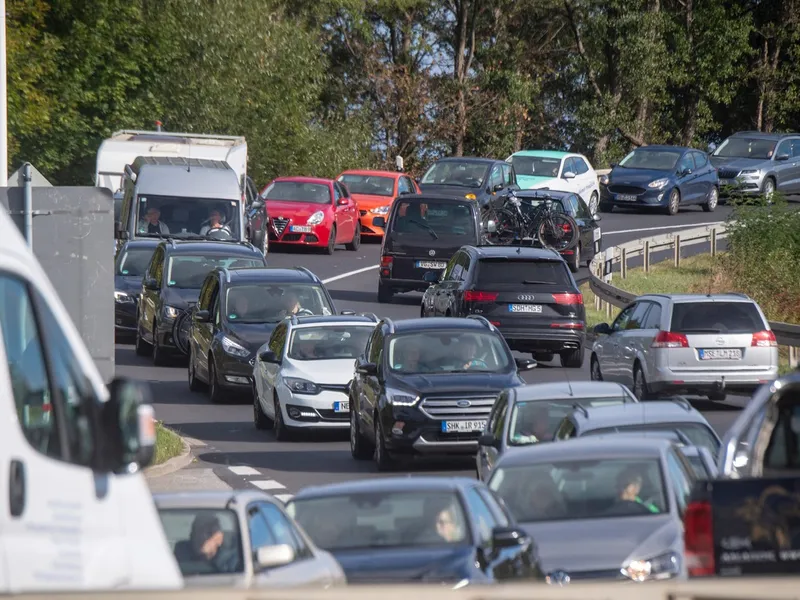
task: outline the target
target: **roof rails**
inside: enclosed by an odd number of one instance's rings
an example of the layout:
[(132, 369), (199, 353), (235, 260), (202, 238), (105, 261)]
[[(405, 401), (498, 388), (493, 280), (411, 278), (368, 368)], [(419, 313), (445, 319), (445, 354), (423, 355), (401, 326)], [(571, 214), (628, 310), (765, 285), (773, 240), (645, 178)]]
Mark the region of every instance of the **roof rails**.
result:
[(572, 406), (574, 410), (578, 410), (582, 412), (585, 417), (587, 418), (590, 416), (586, 407), (579, 403), (576, 403)]
[(376, 314), (374, 313), (369, 312), (365, 312), (363, 313), (359, 313), (359, 315), (368, 318), (373, 321), (373, 322), (378, 323), (380, 320)]
[(388, 325), (389, 329), (389, 333), (394, 333), (395, 331), (395, 326), (393, 322), (390, 318), (386, 317), (382, 320)]
[(692, 446), (693, 444), (690, 439), (683, 431), (679, 429), (674, 430), (677, 436), (684, 445), (688, 446)]
[(231, 283), (231, 276), (228, 267), (222, 267), (222, 270), (225, 275), (226, 281), (227, 283)]
[(677, 404), (684, 408), (688, 412), (692, 412), (692, 407), (690, 403), (683, 397), (677, 396), (668, 398), (668, 400)]
[(466, 317), (470, 319), (476, 320), (480, 322), (487, 328), (492, 331), (496, 330), (495, 326), (487, 319), (481, 315), (471, 314)]
[(320, 282), (321, 284), (321, 281), (318, 276), (307, 268), (303, 266), (294, 267), (299, 270), (308, 274), (315, 282)]

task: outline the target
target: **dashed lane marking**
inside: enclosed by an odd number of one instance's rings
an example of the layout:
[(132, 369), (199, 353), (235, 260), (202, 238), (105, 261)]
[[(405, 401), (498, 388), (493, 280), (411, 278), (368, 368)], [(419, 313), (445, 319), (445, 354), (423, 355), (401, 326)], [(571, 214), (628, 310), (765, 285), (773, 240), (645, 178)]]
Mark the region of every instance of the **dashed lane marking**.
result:
[(231, 466), (227, 468), (237, 475), (241, 476), (245, 476), (260, 475), (261, 473), (256, 469), (252, 467), (246, 466)]
[(271, 490), (282, 489), (286, 489), (284, 485), (274, 480), (250, 480), (249, 483), (255, 486), (264, 491)]
[(352, 271), (348, 272), (322, 280), (322, 284), (326, 284), (342, 279), (365, 272), (376, 269), (380, 266), (376, 264), (367, 267)]

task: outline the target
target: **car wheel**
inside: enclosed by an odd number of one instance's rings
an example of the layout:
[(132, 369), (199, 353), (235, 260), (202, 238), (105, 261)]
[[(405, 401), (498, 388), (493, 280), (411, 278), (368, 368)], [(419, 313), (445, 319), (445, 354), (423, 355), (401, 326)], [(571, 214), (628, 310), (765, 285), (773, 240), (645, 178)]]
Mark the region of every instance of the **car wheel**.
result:
[(260, 403), (256, 385), (254, 381), (252, 384), (253, 404), (253, 419), (254, 425), (257, 430), (268, 430), (272, 424), (268, 416), (264, 413)]
[(718, 204), (719, 198), (719, 194), (718, 190), (716, 186), (712, 186), (706, 201), (702, 206), (703, 212), (713, 212), (716, 208)]
[(370, 445), (366, 437), (361, 433), (359, 421), (351, 397), (350, 406), (350, 443), (351, 455), (357, 460), (368, 460), (373, 456), (374, 450)]
[(331, 229), (327, 247), (325, 251), (327, 255), (333, 255), (335, 251), (336, 241), (336, 228), (334, 224)]
[(571, 259), (568, 264), (569, 268), (572, 273), (576, 273), (579, 271), (581, 263), (581, 246), (580, 242), (575, 246), (573, 255)]
[(599, 198), (597, 193), (593, 192), (590, 198), (588, 206), (589, 211), (591, 216), (596, 216), (598, 212), (599, 206)]
[(357, 222), (353, 238), (351, 242), (346, 245), (347, 250), (352, 251), (356, 251), (359, 249), (361, 241), (361, 229), (360, 222)]
[(561, 363), (563, 368), (581, 368), (583, 364), (583, 347), (578, 347), (580, 348), (563, 351), (560, 354)]
[(594, 381), (603, 381), (603, 379), (599, 364), (599, 360), (594, 354), (591, 359), (590, 366), (590, 379)]
[(147, 356), (151, 354), (152, 350), (152, 346), (143, 340), (137, 318), (137, 327), (135, 337), (135, 351), (136, 355), (141, 356)]
[(206, 386), (196, 377), (195, 362), (194, 351), (190, 343), (189, 361), (188, 368), (188, 382), (190, 391), (195, 392), (205, 391), (204, 390)]
[(378, 416), (376, 413), (374, 420), (375, 444), (374, 453), (373, 455), (376, 466), (379, 471), (391, 471), (395, 464), (393, 459), (387, 453), (384, 440), (382, 427)]
[(152, 351), (153, 358), (153, 362), (155, 366), (165, 366), (168, 362), (168, 358), (165, 351), (161, 348), (158, 337), (157, 332), (157, 325), (154, 325), (153, 330), (153, 353)]
[(218, 404), (224, 402), (225, 396), (219, 384), (218, 378), (213, 358), (210, 354), (208, 359), (209, 385), (209, 392), (211, 403)]
[(291, 433), (283, 419), (280, 403), (276, 396), (274, 399), (274, 411), (275, 415), (273, 421), (273, 428), (276, 440), (281, 441), (287, 441), (291, 439)]
[(775, 180), (770, 177), (765, 180), (763, 187), (762, 195), (769, 201), (770, 201), (776, 189)]
[(633, 389), (633, 393), (640, 402), (646, 400), (649, 394), (648, 387), (646, 380), (640, 365), (639, 365), (638, 361), (634, 366)]
[(664, 210), (668, 215), (673, 216), (677, 214), (679, 210), (680, 198), (680, 193), (676, 188), (672, 190), (668, 199), (668, 203)]
[(393, 294), (391, 288), (386, 284), (379, 282), (378, 287), (378, 303), (392, 303)]

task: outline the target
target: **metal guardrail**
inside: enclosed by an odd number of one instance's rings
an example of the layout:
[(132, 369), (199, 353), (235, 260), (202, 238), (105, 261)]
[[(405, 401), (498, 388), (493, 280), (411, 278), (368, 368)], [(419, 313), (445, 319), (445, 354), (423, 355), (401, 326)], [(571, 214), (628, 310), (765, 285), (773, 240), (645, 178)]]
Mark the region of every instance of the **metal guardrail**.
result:
[[(626, 277), (629, 259), (642, 256), (644, 272), (649, 271), (653, 252), (673, 251), (672, 261), (675, 266), (680, 266), (682, 249), (690, 245), (709, 244), (712, 256), (717, 255), (717, 242), (728, 237), (724, 224), (716, 224), (643, 238), (610, 247), (594, 257), (590, 264), (590, 288), (598, 299), (598, 309), (604, 309), (610, 318), (613, 307), (621, 308), (634, 301), (637, 296), (611, 284), (612, 277), (619, 276), (622, 280)], [(800, 325), (770, 321), (769, 325), (775, 334), (778, 344), (789, 347), (789, 358), (792, 368), (797, 367), (800, 360)], [(615, 266), (619, 266), (619, 272), (612, 275)]]

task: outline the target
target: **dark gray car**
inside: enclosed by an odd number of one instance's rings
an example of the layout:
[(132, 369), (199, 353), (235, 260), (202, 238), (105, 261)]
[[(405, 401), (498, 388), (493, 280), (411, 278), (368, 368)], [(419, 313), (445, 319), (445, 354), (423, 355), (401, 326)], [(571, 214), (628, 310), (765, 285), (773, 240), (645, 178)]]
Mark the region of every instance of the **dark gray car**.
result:
[(496, 467), (487, 485), (503, 499), (512, 513), (538, 546), (542, 568), (548, 573), (548, 583), (561, 584), (584, 580), (642, 581), (686, 577), (686, 568), (683, 558), (683, 516), (691, 489), (696, 479), (692, 467), (672, 441), (656, 437), (638, 437), (625, 435), (592, 437), (561, 444), (540, 444), (503, 456)]
[(510, 190), (520, 190), (513, 166), (505, 161), (486, 158), (464, 157), (448, 157), (439, 160), (431, 166), (418, 183), (423, 194), (432, 194), (466, 198), (477, 202), (482, 209), (491, 204), (499, 205)]

